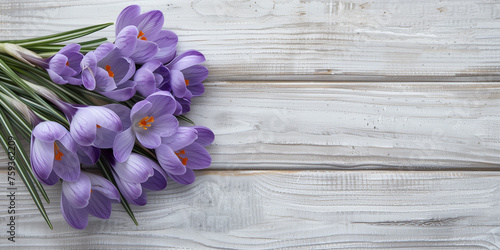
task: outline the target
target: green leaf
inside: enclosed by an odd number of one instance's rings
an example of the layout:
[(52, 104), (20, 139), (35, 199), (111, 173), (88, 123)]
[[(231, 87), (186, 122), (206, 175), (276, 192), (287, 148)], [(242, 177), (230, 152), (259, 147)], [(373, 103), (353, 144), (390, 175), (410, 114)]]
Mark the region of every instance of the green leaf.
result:
[[(33, 91), (33, 89), (24, 82), (24, 80), (19, 77), (1, 58), (0, 60), (0, 70), (4, 72), (8, 77), (12, 79), (14, 83), (15, 83), (20, 87), (24, 89), (25, 89), (28, 94), (29, 95), (39, 103), (51, 111), (54, 116), (54, 117), (58, 117), (62, 122), (63, 120), (63, 124), (69, 125), (65, 117), (63, 116), (56, 110), (46, 102), (37, 94)], [(12, 97), (15, 98), (14, 94)], [(10, 93), (12, 94), (11, 90)]]
[(191, 120), (185, 116), (184, 115), (180, 115), (175, 117), (179, 118), (177, 119), (179, 120), (183, 120), (193, 125), (195, 125), (195, 123)]
[[(15, 162), (17, 171), (23, 181), (29, 192), (35, 204), (44, 218), (49, 227), (53, 230), (53, 227), (43, 205), (39, 196), (32, 181), (27, 175), (24, 168), (18, 166), (24, 162), (19, 162), (16, 157)], [(0, 123), (5, 130), (5, 132), (0, 129), (0, 139), (1, 143), (7, 153), (9, 147), (7, 139), (9, 135), (15, 136), (15, 133), (3, 110), (0, 108)], [(25, 157), (22, 151), (17, 151), (21, 153), (21, 157)]]
[[(109, 164), (104, 165), (103, 161), (100, 158), (97, 164), (100, 170), (104, 177), (111, 181), (115, 186), (116, 187), (117, 185), (115, 180), (109, 168)], [(121, 198), (121, 203), (125, 210), (136, 225), (138, 225), (138, 223), (127, 201), (118, 188)]]
[(50, 35), (34, 38), (19, 40), (12, 40), (0, 41), (6, 43), (12, 43), (20, 45), (24, 47), (31, 46), (49, 44), (62, 42), (78, 38), (88, 35), (114, 24), (112, 23), (107, 23), (103, 24), (95, 25), (73, 30)]

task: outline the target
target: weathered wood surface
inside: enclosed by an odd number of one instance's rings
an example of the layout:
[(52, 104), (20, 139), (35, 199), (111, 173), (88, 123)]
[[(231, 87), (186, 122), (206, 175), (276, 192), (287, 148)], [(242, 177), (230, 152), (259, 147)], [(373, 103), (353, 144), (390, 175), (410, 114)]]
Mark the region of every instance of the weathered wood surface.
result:
[[(136, 227), (117, 203), (114, 207), (112, 217), (106, 221), (94, 218), (84, 231), (76, 231), (69, 227), (63, 219), (59, 209), (60, 185), (48, 188), (49, 195), (54, 200), (47, 208), (55, 228), (52, 232), (46, 226), (21, 184), (16, 195), (16, 223), (17, 241), (11, 245), (5, 238), (0, 240), (0, 247), (15, 246), (30, 249), (72, 249), (87, 246), (102, 249), (130, 248), (135, 249), (174, 247), (183, 248), (205, 248), (209, 247), (251, 249), (263, 249), (289, 247), (310, 248), (407, 248), (414, 247), (422, 249), (500, 249), (500, 192), (499, 188), (500, 174), (496, 172), (446, 172), (324, 171), (206, 171), (198, 175), (198, 181), (191, 186), (169, 185), (165, 191), (148, 193), (149, 202), (146, 206), (134, 209), (140, 225)], [(3, 181), (7, 176), (4, 171), (0, 176), (0, 197), (7, 197), (7, 186)], [(7, 214), (3, 212), (0, 216), (0, 229), (6, 232)]]
[[(209, 81), (242, 80), (394, 80), (398, 81), (457, 80), (478, 80), (485, 81), (500, 80), (499, 70), (500, 60), (500, 1), (473, 0), (469, 1), (397, 0), (368, 1), (364, 0), (340, 1), (251, 0), (233, 1), (218, 0), (182, 1), (161, 1), (148, 0), (138, 2), (144, 10), (159, 9), (165, 12), (165, 26), (179, 34), (181, 51), (191, 48), (201, 50), (208, 58), (207, 65), (211, 72)], [(43, 1), (37, 0), (8, 0), (0, 2), (0, 39), (22, 38), (62, 31), (88, 25), (114, 21), (121, 9), (132, 2), (109, 0)], [(114, 31), (110, 28), (92, 37), (113, 37)]]
[(312, 85), (303, 82), (289, 83), (238, 82), (209, 84), (205, 95), (195, 100), (193, 110), (187, 115), (194, 121), (212, 128), (217, 134), (215, 144), (209, 148), (214, 160), (213, 167), (219, 169), (410, 169), (498, 169), (500, 161), (500, 84), (496, 83), (406, 83), (316, 83)]
[[(141, 225), (136, 228), (119, 205), (114, 206), (112, 218), (107, 221), (92, 218), (88, 228), (82, 231), (73, 230), (63, 220), (59, 207), (60, 185), (46, 188), (53, 202), (46, 207), (56, 230), (49, 231), (20, 181), (16, 181), (16, 244), (7, 242), (8, 207), (6, 173), (0, 171), (0, 213), (0, 246), (7, 249), (15, 246), (27, 249), (107, 248), (241, 248), (254, 249), (277, 248), (345, 248), (500, 249), (499, 171), (500, 154), (500, 1), (479, 0), (463, 1), (401, 0), (365, 1), (263, 0), (243, 1), (164, 1), (144, 0), (137, 2), (144, 10), (159, 9), (166, 13), (166, 27), (179, 35), (179, 50), (196, 49), (205, 53), (210, 71), (206, 95), (195, 100), (189, 117), (201, 125), (210, 126), (217, 134), (215, 144), (208, 149), (214, 158), (212, 170), (199, 172), (197, 182), (189, 187), (171, 183), (166, 191), (149, 194), (149, 205), (133, 209)], [(0, 3), (0, 39), (27, 38), (114, 20), (122, 8), (133, 3), (114, 0), (43, 1), (39, 0), (5, 0)], [(90, 37), (113, 37), (113, 29), (109, 28)], [(6, 160), (3, 151), (0, 155), (0, 169), (5, 169)]]

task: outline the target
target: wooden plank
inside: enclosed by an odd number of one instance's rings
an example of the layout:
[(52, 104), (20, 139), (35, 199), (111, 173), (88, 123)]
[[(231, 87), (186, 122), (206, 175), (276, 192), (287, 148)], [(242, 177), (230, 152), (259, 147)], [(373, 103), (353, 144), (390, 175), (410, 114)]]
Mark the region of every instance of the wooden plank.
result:
[[(281, 83), (239, 82), (208, 84), (205, 95), (193, 100), (192, 111), (186, 115), (199, 125), (209, 126), (216, 134), (215, 144), (208, 148), (213, 158), (212, 169), (344, 169), (465, 170), (479, 170), (498, 169), (500, 161), (500, 83), (465, 83), (461, 84), (425, 82), (420, 83), (319, 83), (285, 82)], [(1, 151), (0, 159), (5, 159), (5, 153)]]
[(500, 122), (498, 112), (500, 108), (500, 83), (466, 83), (462, 84), (425, 82), (419, 83), (306, 83), (299, 82), (267, 83), (239, 82), (235, 83), (216, 83), (208, 85), (205, 95), (194, 100), (192, 110), (187, 116), (197, 123), (212, 128), (216, 134), (215, 145), (209, 149), (213, 157), (213, 167), (219, 169), (330, 169), (334, 168), (353, 169), (427, 169), (497, 169), (500, 162)]
[[(55, 228), (51, 231), (38, 213), (21, 183), (16, 183), (16, 243), (7, 241), (7, 224), (10, 218), (6, 212), (0, 214), (2, 232), (0, 246), (53, 249), (78, 248), (91, 245), (95, 248), (106, 249), (140, 249), (169, 247), (188, 248), (220, 248), (263, 249), (287, 247), (308, 248), (408, 248), (413, 247), (429, 249), (498, 249), (500, 245), (500, 194), (499, 190), (500, 172), (454, 172), (316, 171), (207, 171), (199, 173), (197, 182), (189, 187), (170, 183), (165, 191), (148, 193), (149, 205), (133, 208), (140, 224), (136, 228), (118, 204), (114, 205), (112, 216), (108, 221), (92, 218), (89, 226), (83, 231), (75, 230), (66, 225), (59, 210), (60, 184), (47, 189), (53, 201), (47, 208)], [(0, 184), (1, 209), (7, 211), (7, 185), (3, 180)], [(0, 179), (5, 180), (7, 175), (2, 171)]]
[[(202, 51), (207, 57), (207, 65), (211, 73), (209, 81), (242, 80), (364, 80), (397, 81), (428, 81), (435, 80), (492, 81), (500, 79), (500, 19), (500, 1), (473, 0), (469, 1), (397, 0), (367, 1), (363, 0), (341, 1), (312, 0), (294, 1), (289, 0), (271, 1), (262, 0), (256, 1), (185, 1), (181, 0), (164, 2), (146, 0), (139, 3), (144, 10), (159, 9), (165, 12), (165, 26), (179, 34), (180, 39), (179, 50), (194, 49)], [(82, 0), (71, 1), (17, 0), (7, 0), (0, 2), (0, 39), (22, 38), (43, 35), (93, 24), (114, 21), (121, 9), (129, 4), (122, 1)], [(114, 37), (112, 28), (91, 37)]]

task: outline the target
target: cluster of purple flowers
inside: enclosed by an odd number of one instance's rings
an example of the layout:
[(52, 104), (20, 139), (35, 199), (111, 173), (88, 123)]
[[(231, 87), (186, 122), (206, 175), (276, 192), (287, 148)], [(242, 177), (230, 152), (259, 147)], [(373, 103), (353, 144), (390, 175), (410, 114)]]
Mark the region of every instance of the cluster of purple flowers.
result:
[[(137, 93), (145, 98), (130, 107), (115, 103), (102, 106), (90, 106), (66, 103), (53, 97), (52, 102), (65, 114), (70, 124), (70, 130), (53, 121), (38, 122), (32, 132), (31, 147), (31, 164), (36, 177), (45, 185), (52, 185), (63, 179), (61, 209), (67, 222), (76, 229), (85, 228), (88, 223), (88, 214), (104, 219), (109, 218), (111, 211), (111, 202), (120, 202), (120, 193), (132, 204), (143, 205), (147, 202), (145, 190), (163, 190), (167, 184), (167, 176), (182, 184), (191, 184), (195, 178), (193, 170), (207, 168), (211, 163), (211, 158), (205, 147), (213, 143), (214, 135), (210, 129), (201, 126), (181, 127), (176, 117), (189, 111), (192, 97), (201, 95), (204, 91), (203, 81), (208, 75), (207, 68), (198, 64), (206, 60), (200, 52), (192, 50), (176, 55), (177, 36), (173, 32), (162, 29), (164, 19), (161, 11), (151, 11), (141, 14), (139, 6), (134, 5), (126, 8), (120, 13), (116, 23), (116, 39), (114, 43), (104, 43), (95, 50), (84, 54), (80, 53), (80, 44), (69, 44), (53, 56), (45, 60), (32, 61), (46, 69), (53, 81), (58, 84), (80, 85), (117, 101), (128, 101)], [(117, 187), (104, 178), (81, 170), (81, 165), (95, 165), (99, 158), (109, 162)], [(135, 144), (155, 152), (157, 161), (133, 151)]]

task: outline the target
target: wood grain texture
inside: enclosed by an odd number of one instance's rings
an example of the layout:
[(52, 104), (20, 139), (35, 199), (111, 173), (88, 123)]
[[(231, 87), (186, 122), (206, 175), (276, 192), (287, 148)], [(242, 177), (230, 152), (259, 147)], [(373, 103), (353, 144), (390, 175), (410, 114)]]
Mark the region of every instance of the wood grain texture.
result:
[[(92, 218), (88, 227), (80, 232), (67, 226), (59, 210), (60, 185), (48, 188), (49, 195), (54, 200), (47, 208), (55, 228), (52, 232), (46, 226), (25, 190), (19, 184), (16, 196), (16, 243), (10, 244), (6, 239), (7, 213), (0, 214), (0, 227), (3, 233), (0, 242), (0, 247), (15, 246), (30, 249), (47, 249), (80, 248), (87, 246), (103, 249), (130, 248), (138, 249), (171, 247), (184, 248), (220, 248), (261, 249), (295, 247), (300, 248), (407, 248), (414, 247), (422, 249), (498, 249), (500, 245), (500, 194), (499, 190), (500, 174), (496, 172), (412, 172), (360, 171), (348, 172), (314, 171), (207, 171), (198, 174), (198, 182), (189, 186), (170, 184), (165, 191), (148, 193), (148, 205), (134, 208), (139, 224), (136, 228), (117, 203), (108, 221)], [(2, 181), (0, 185), (1, 209), (6, 209), (7, 185)], [(3, 172), (0, 179), (5, 180), (7, 175)]]
[[(165, 12), (165, 27), (174, 31), (179, 35), (179, 51), (193, 48), (202, 51), (208, 59), (206, 64), (210, 70), (209, 81), (244, 80), (336, 80), (427, 81), (431, 80), (486, 81), (500, 80), (500, 18), (500, 1), (473, 0), (469, 1), (399, 0), (367, 1), (363, 0), (343, 1), (286, 0), (198, 1), (162, 1), (146, 0), (137, 2), (110, 0), (43, 1), (39, 0), (7, 0), (0, 3), (0, 39), (22, 38), (53, 33), (92, 24), (114, 21), (123, 7), (133, 3), (140, 4), (144, 10), (159, 9)], [(91, 37), (113, 37), (114, 31), (110, 28)]]
[(330, 169), (334, 168), (353, 169), (414, 169), (425, 170), (448, 169), (497, 169), (500, 162), (500, 121), (498, 113), (500, 109), (500, 83), (481, 84), (473, 83), (435, 83), (431, 82), (415, 83), (305, 83), (301, 82), (265, 83), (208, 83), (205, 95), (194, 100), (192, 111), (187, 115), (195, 122), (212, 128), (216, 134), (215, 144), (208, 149), (213, 157), (213, 167), (219, 169)]

